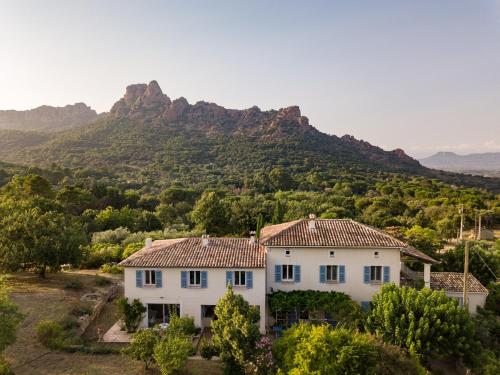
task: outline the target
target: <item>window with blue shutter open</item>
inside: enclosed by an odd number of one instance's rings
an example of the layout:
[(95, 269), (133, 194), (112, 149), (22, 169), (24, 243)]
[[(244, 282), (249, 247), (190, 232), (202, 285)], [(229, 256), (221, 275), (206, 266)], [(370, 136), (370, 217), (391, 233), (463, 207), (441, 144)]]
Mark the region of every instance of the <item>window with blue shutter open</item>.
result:
[(233, 285), (233, 271), (226, 271), (226, 286), (231, 285)]
[(142, 288), (143, 284), (142, 278), (143, 274), (143, 271), (141, 270), (136, 270), (136, 287), (141, 288)]
[(186, 271), (181, 271), (181, 288), (187, 288), (188, 286), (188, 272)]
[(156, 288), (161, 288), (162, 286), (162, 271), (160, 270), (156, 270), (155, 273)]
[(280, 282), (282, 281), (281, 276), (281, 265), (275, 265), (275, 282)]
[(385, 283), (389, 283), (390, 281), (390, 267), (388, 266), (384, 266), (383, 269), (383, 282)]
[(248, 289), (252, 289), (253, 287), (253, 272), (251, 271), (247, 271), (246, 274), (246, 288)]

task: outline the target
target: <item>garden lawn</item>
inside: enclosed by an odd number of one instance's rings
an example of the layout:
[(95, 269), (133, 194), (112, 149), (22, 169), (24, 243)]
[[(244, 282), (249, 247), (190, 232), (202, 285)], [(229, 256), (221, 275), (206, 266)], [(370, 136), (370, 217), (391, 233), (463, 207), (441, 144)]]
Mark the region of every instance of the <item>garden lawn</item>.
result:
[[(48, 273), (46, 279), (39, 279), (36, 275), (28, 273), (16, 273), (10, 276), (7, 283), (11, 288), (11, 297), (14, 303), (18, 304), (25, 317), (17, 332), (17, 342), (5, 350), (5, 357), (11, 365), (17, 375), (31, 374), (50, 375), (75, 375), (84, 374), (101, 375), (144, 374), (144, 368), (142, 364), (131, 360), (124, 356), (117, 354), (96, 355), (51, 351), (40, 345), (37, 341), (34, 328), (37, 322), (44, 319), (59, 321), (67, 315), (83, 294), (93, 289), (102, 289), (110, 286), (97, 286), (96, 281), (96, 271), (72, 271), (53, 274)], [(183, 374), (199, 375), (221, 375), (219, 363), (202, 360), (189, 360)], [(112, 302), (103, 309), (103, 314), (94, 325), (90, 326), (85, 338), (90, 339), (95, 336), (97, 327), (101, 327), (105, 330), (116, 321), (116, 308)], [(78, 290), (64, 288), (70, 282), (81, 284), (82, 288)], [(148, 374), (160, 374), (157, 370), (152, 369)]]

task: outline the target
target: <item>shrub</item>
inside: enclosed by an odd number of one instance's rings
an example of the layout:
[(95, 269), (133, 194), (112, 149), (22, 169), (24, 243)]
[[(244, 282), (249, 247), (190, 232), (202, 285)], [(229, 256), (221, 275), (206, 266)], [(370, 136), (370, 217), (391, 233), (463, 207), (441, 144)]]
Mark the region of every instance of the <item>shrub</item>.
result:
[(144, 243), (142, 242), (133, 242), (135, 243), (130, 243), (126, 245), (122, 254), (122, 259), (125, 259), (139, 250), (143, 247), (144, 247)]
[(42, 320), (37, 323), (35, 329), (37, 338), (40, 343), (44, 346), (50, 349), (61, 349), (63, 346), (63, 331), (61, 326), (57, 323), (51, 320)]
[(197, 329), (195, 326), (193, 317), (184, 316), (180, 317), (176, 315), (172, 315), (169, 322), (168, 331), (170, 333), (179, 335), (192, 336), (197, 333)]
[(266, 336), (262, 336), (256, 345), (255, 353), (252, 360), (252, 366), (254, 370), (253, 372), (260, 375), (274, 374), (276, 371), (276, 367), (274, 358), (272, 350), (272, 343), (270, 338)]
[(121, 298), (116, 301), (118, 306), (120, 313), (122, 319), (128, 332), (134, 332), (139, 325), (144, 313), (145, 313), (146, 309), (142, 304), (139, 299), (134, 299), (130, 305), (127, 298)]
[(85, 315), (90, 315), (92, 312), (92, 307), (88, 304), (78, 302), (73, 306), (70, 312), (73, 316), (78, 317)]
[(407, 352), (396, 346), (385, 343), (378, 340), (376, 342), (376, 347), (378, 351), (378, 358), (376, 362), (375, 373), (377, 374), (392, 375), (398, 375), (402, 374), (409, 375), (422, 375), (429, 374), (427, 370), (423, 367), (415, 357), (410, 356)]
[(180, 335), (169, 334), (167, 333), (155, 347), (153, 356), (163, 375), (169, 375), (174, 373), (182, 368), (193, 349), (190, 338)]
[(283, 337), (276, 341), (274, 352), (278, 367), (283, 373), (292, 374), (318, 374), (322, 375), (359, 374), (375, 374), (375, 367), (377, 360), (377, 351), (374, 338), (366, 334), (359, 333), (343, 328), (333, 329), (327, 325), (314, 325), (302, 323), (285, 331)]
[(493, 312), (498, 316), (500, 316), (500, 283), (498, 282), (491, 282), (488, 286), (489, 293), (486, 299), (485, 308)]
[(106, 263), (116, 262), (121, 260), (122, 250), (120, 245), (104, 243), (99, 243), (89, 246), (85, 247), (84, 252), (84, 257), (81, 263), (81, 268), (97, 268)]
[(75, 328), (79, 328), (79, 323), (76, 317), (71, 315), (67, 316), (60, 321), (61, 328), (66, 331), (67, 331), (71, 330)]
[(0, 358), (0, 375), (14, 375), (14, 373), (10, 368), (9, 364), (1, 357)]
[(466, 310), (458, 306), (457, 302), (447, 297), (443, 291), (438, 292), (425, 288), (421, 290), (389, 284), (382, 287), (381, 292), (373, 297), (371, 312), (367, 319), (367, 328), (370, 332), (374, 333), (384, 341), (407, 349), (412, 354), (426, 358), (431, 355), (455, 355), (462, 356), (471, 348), (470, 343), (473, 332), (473, 324)]
[(121, 274), (124, 272), (124, 268), (114, 263), (109, 263), (105, 264), (100, 267), (101, 272), (105, 273), (114, 274)]
[(200, 344), (200, 351), (201, 357), (207, 360), (211, 360), (212, 358), (213, 357), (218, 355), (218, 353), (217, 349), (212, 343), (207, 340), (203, 338)]
[(83, 288), (83, 284), (81, 281), (77, 280), (71, 280), (73, 281), (69, 281), (64, 285), (65, 289), (77, 290), (81, 290)]
[(144, 362), (146, 370), (148, 368), (149, 364), (153, 361), (154, 349), (160, 339), (160, 336), (158, 332), (152, 329), (144, 329), (137, 332), (133, 334), (132, 339), (129, 345), (122, 350), (122, 352), (131, 358), (137, 360)]
[(92, 244), (103, 243), (119, 244), (126, 238), (130, 235), (130, 231), (126, 228), (122, 227), (118, 227), (117, 229), (98, 232), (93, 233), (92, 238)]

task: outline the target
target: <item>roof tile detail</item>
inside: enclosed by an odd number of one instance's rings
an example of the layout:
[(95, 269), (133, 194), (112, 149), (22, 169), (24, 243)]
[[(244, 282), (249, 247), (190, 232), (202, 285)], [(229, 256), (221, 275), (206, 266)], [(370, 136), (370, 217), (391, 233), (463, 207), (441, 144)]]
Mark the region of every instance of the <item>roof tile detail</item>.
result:
[(121, 266), (133, 267), (200, 268), (265, 268), (265, 251), (263, 247), (257, 243), (251, 243), (248, 238), (209, 238), (209, 242), (207, 246), (203, 246), (201, 238), (182, 238), (184, 239), (153, 241), (153, 247), (142, 249), (120, 263)]
[[(463, 292), (463, 274), (455, 272), (431, 272), (431, 282), (430, 284), (432, 289), (439, 290), (443, 289), (448, 292)], [(469, 273), (468, 276), (468, 292), (475, 293), (488, 293), (488, 291), (473, 275)]]
[(261, 243), (265, 246), (289, 246), (293, 247), (302, 246), (306, 247), (310, 246), (353, 247), (375, 247), (404, 248), (408, 245), (386, 233), (369, 226), (354, 221), (349, 219), (315, 219), (315, 223), (316, 229), (309, 229), (309, 220), (302, 220), (286, 224), (292, 224), (281, 228), (274, 228), (266, 230), (266, 226), (262, 231), (264, 238), (261, 238)]

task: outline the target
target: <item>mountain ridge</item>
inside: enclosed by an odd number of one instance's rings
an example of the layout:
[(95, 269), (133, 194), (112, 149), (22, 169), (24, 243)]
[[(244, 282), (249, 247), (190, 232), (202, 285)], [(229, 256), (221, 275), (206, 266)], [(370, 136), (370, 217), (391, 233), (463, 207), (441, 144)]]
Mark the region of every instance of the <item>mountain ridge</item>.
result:
[(260, 174), (264, 177), (277, 167), (308, 181), (296, 187), (316, 189), (348, 174), (364, 174), (397, 173), (435, 178), (451, 183), (496, 189), (500, 187), (497, 180), (456, 174), (428, 169), (401, 150), (385, 151), (378, 147), (349, 135), (340, 137), (324, 133), (312, 126), (297, 106), (264, 111), (255, 106), (243, 110), (227, 109), (214, 103), (200, 101), (192, 105), (183, 97), (173, 100), (164, 94), (155, 80), (147, 84), (128, 85), (123, 97), (116, 102), (108, 113), (102, 114), (92, 123), (49, 134), (49, 139), (15, 149), (12, 145), (7, 153), (0, 150), (0, 160), (45, 166), (53, 162), (69, 168), (79, 167), (111, 169), (127, 181), (147, 181), (152, 184), (169, 184), (177, 181), (184, 184), (227, 185), (241, 187)]
[(420, 159), (422, 164), (432, 168), (439, 168), (447, 170), (500, 170), (500, 152), (473, 153), (462, 155), (451, 152), (438, 152), (426, 158)]

